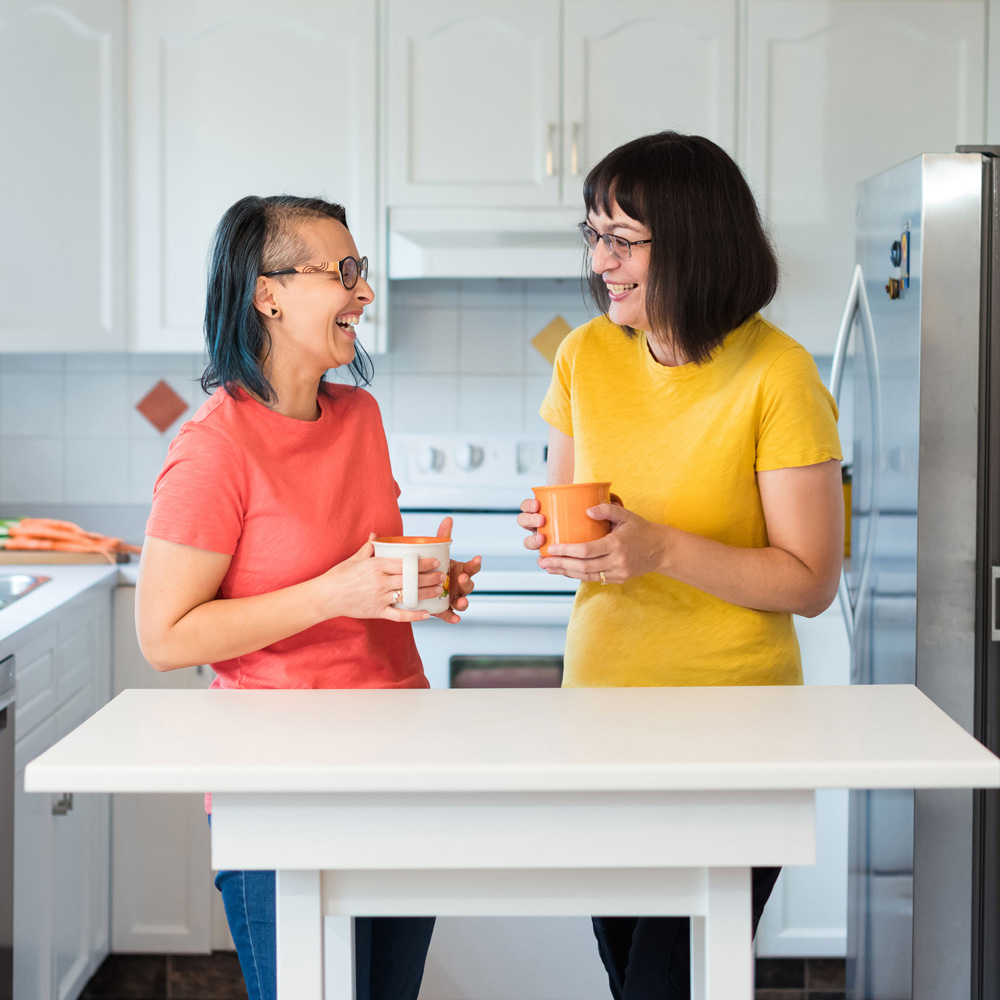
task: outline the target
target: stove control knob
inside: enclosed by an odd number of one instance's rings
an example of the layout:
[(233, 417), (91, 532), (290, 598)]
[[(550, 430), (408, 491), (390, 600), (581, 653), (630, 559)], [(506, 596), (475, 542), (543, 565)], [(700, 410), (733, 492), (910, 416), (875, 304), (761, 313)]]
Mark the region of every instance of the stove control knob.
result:
[(482, 465), (484, 458), (484, 450), (480, 446), (466, 443), (458, 446), (454, 452), (454, 460), (456, 465), (463, 471), (468, 472), (478, 468)]
[(444, 455), (442, 451), (432, 446), (426, 446), (418, 449), (415, 455), (415, 464), (420, 473), (427, 474), (439, 472), (442, 468), (444, 464)]

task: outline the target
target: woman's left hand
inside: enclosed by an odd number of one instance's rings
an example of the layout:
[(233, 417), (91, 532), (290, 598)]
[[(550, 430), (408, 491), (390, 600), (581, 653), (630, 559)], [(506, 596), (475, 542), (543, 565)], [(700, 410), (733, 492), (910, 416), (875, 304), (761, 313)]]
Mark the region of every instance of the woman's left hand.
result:
[(657, 571), (664, 565), (670, 530), (669, 526), (651, 522), (617, 504), (610, 503), (588, 508), (588, 514), (592, 519), (610, 521), (611, 529), (608, 535), (595, 541), (575, 544), (553, 544), (549, 548), (547, 556), (538, 560), (538, 565), (549, 572), (584, 581), (620, 584), (638, 576)]
[[(467, 596), (476, 588), (472, 578), (481, 569), (481, 555), (464, 562), (450, 560), (449, 585), (450, 609), (433, 615), (448, 623), (457, 623), (461, 620), (456, 611), (465, 611), (469, 605)], [(452, 517), (446, 517), (441, 523), (437, 533), (438, 538), (451, 537)]]

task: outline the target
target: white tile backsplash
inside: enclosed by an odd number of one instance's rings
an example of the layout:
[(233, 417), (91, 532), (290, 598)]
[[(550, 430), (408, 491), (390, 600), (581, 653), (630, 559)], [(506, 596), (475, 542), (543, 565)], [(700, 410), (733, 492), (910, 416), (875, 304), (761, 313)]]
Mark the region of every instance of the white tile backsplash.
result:
[(463, 376), (492, 374), (523, 375), (525, 365), (523, 345), (524, 337), (524, 310), (518, 306), (502, 309), (483, 309), (477, 308), (463, 309), (461, 313), (462, 325), (458, 350), (459, 358), (459, 370)]
[(126, 434), (129, 406), (128, 379), (121, 374), (91, 373), (67, 370), (63, 411), (64, 433), (67, 438), (94, 437), (113, 438)]
[(63, 416), (64, 408), (63, 377), (61, 371), (42, 373), (4, 370), (0, 377), (0, 436), (62, 437), (63, 432)]
[[(18, 502), (148, 505), (169, 444), (183, 422), (192, 417), (206, 397), (197, 382), (206, 364), (204, 354), (0, 354), (0, 503)], [(533, 280), (487, 279), (470, 281), (432, 280), (390, 282), (389, 354), (373, 356), (376, 375), (370, 390), (378, 401), (387, 432), (484, 431), (524, 431), (544, 438), (548, 429), (536, 412), (550, 380), (551, 368), (529, 344), (533, 335), (560, 313), (574, 327), (590, 318), (577, 280)], [(162, 377), (190, 406), (164, 434), (159, 433), (134, 407)]]
[(128, 500), (132, 503), (150, 504), (152, 499), (153, 485), (163, 466), (172, 435), (166, 435), (162, 440), (148, 439), (130, 439), (129, 444), (129, 479)]
[[(458, 319), (459, 315), (454, 309), (424, 308), (414, 308), (407, 310), (393, 309), (394, 322), (390, 327), (390, 335), (393, 339), (391, 355), (394, 374), (400, 375), (410, 373), (446, 374), (455, 373), (458, 369), (459, 331)], [(376, 357), (375, 364), (380, 362)]]
[(68, 503), (122, 503), (129, 499), (129, 439), (125, 437), (81, 437), (66, 442), (64, 458), (65, 480), (65, 498)]
[(0, 439), (0, 467), (2, 475), (3, 500), (8, 501), (43, 501), (64, 502), (66, 497), (64, 486), (64, 456), (66, 444), (61, 437), (11, 437), (5, 436)]
[(467, 431), (490, 432), (515, 432), (523, 430), (524, 380), (521, 376), (464, 376), (459, 385), (459, 428)]
[(414, 374), (409, 376), (393, 375), (393, 428), (415, 433), (422, 433), (454, 428), (459, 425), (458, 397), (459, 393), (459, 380), (457, 375), (432, 375)]

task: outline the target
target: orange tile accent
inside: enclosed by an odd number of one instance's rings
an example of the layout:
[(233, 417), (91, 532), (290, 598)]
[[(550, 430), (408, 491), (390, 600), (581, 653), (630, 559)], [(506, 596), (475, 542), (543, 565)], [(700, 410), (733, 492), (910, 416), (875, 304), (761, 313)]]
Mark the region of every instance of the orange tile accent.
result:
[(188, 409), (188, 405), (170, 386), (167, 382), (161, 379), (136, 405), (136, 409), (159, 431), (163, 433)]

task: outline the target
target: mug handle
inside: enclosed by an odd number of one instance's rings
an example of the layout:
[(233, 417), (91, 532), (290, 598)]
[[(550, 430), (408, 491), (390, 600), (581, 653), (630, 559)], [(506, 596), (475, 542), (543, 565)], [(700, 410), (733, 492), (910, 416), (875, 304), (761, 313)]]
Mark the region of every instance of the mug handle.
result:
[(404, 609), (415, 610), (419, 604), (418, 581), (419, 554), (415, 552), (405, 552), (402, 557), (403, 569), (403, 587), (401, 604)]
[(610, 492), (610, 499), (611, 503), (621, 507), (625, 509), (625, 505), (622, 499), (616, 493)]

